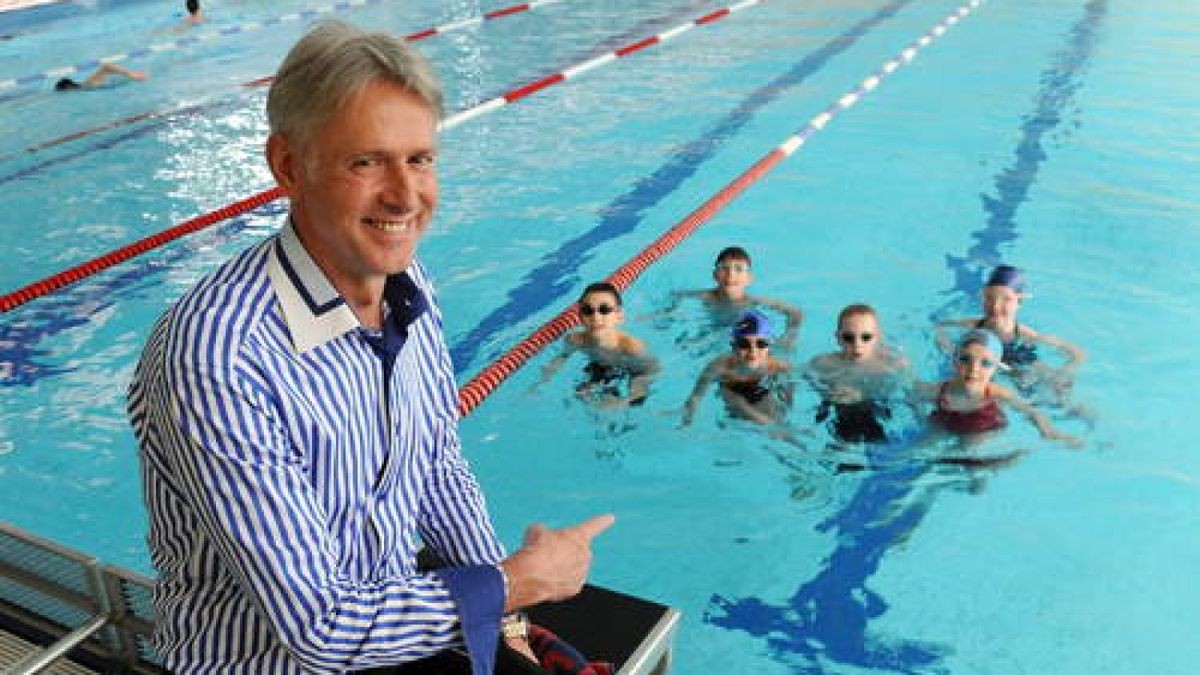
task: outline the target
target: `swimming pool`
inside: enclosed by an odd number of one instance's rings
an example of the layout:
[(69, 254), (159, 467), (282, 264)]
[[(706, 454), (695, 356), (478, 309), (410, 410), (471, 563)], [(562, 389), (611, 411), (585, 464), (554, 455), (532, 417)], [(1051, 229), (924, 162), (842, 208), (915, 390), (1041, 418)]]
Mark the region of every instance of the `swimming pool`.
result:
[[(1197, 328), (1200, 188), (1196, 187), (1200, 90), (1193, 82), (1200, 8), (1190, 1), (1047, 0), (1036, 4), (989, 0), (808, 141), (642, 277), (627, 293), (631, 331), (645, 338), (666, 372), (644, 409), (603, 417), (571, 401), (568, 373), (532, 391), (543, 354), (462, 422), (463, 444), (486, 489), (502, 537), (513, 546), (529, 520), (563, 523), (611, 509), (620, 522), (598, 541), (595, 580), (684, 610), (675, 673), (1186, 673), (1200, 655), (1191, 627), (1200, 619), (1197, 460), (1189, 448), (1190, 392), (1199, 361), (1185, 341)], [(422, 256), (437, 275), (450, 344), (463, 382), (571, 301), (586, 282), (605, 277), (962, 3), (951, 1), (765, 2), (460, 125), (443, 135), (443, 208)], [(755, 255), (756, 291), (800, 304), (808, 314), (794, 360), (832, 349), (833, 317), (844, 304), (865, 299), (879, 308), (889, 335), (929, 379), (942, 367), (932, 344), (931, 321), (972, 311), (983, 270), (1001, 259), (1027, 268), (1038, 296), (1022, 310), (1023, 321), (1082, 344), (1089, 353), (1074, 394), (1096, 412), (1096, 426), (1056, 419), (1088, 442), (1082, 453), (1043, 443), (1027, 424), (1014, 423), (997, 445), (1032, 450), (1015, 466), (980, 476), (905, 460), (907, 444), (877, 450), (878, 470), (834, 475), (820, 463), (822, 438), (803, 456), (743, 428), (719, 427), (716, 402), (707, 399), (693, 428), (678, 430), (678, 409), (706, 357), (681, 345), (701, 318), (650, 319), (672, 289), (704, 286), (716, 250), (741, 243)], [(241, 85), (269, 73), (304, 21), (178, 47), (135, 64), (152, 72), (148, 83), (57, 96), (42, 86), (0, 91), (0, 242), (12, 263), (0, 269), (1, 294), (271, 185), (261, 159), (263, 89)], [(0, 316), (0, 517), (112, 562), (147, 571), (134, 445), (122, 413), (124, 385), (152, 320), (187, 286), (233, 252), (271, 233), (279, 221), (277, 204), (210, 228)], [(446, 79), (451, 109), (460, 109), (706, 14), (726, 3), (658, 0), (601, 4), (569, 0), (420, 42)], [(30, 27), (0, 45), (0, 80), (130, 49), (173, 20), (149, 3), (129, 2)], [(500, 6), (426, 0), (342, 11), (343, 18), (405, 34)], [(215, 25), (282, 14), (276, 2), (205, 3)], [(28, 153), (35, 145), (148, 111), (162, 114)], [(802, 395), (792, 417), (806, 424), (815, 401)]]

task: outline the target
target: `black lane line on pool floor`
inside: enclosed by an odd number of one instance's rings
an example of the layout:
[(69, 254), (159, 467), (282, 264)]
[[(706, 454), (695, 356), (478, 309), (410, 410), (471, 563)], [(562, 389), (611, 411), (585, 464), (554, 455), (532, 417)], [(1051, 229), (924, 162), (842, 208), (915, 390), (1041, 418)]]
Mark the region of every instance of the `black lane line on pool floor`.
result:
[[(774, 659), (797, 665), (805, 673), (837, 672), (825, 669), (823, 661), (904, 673), (925, 673), (953, 651), (953, 646), (869, 633), (867, 624), (887, 611), (889, 602), (866, 585), (890, 550), (906, 540), (929, 512), (939, 491), (958, 484), (921, 484), (922, 477), (931, 469), (926, 463), (910, 461), (890, 469), (868, 472), (847, 506), (818, 525), (818, 530), (831, 533), (838, 546), (824, 559), (821, 571), (805, 583), (783, 604), (774, 605), (755, 597), (731, 599), (714, 594), (705, 621), (765, 639)], [(961, 257), (948, 256), (948, 265), (956, 277), (952, 292), (973, 300), (982, 286), (982, 270), (1000, 259), (1000, 245), (1017, 237), (1015, 215), (1026, 199), (1046, 158), (1045, 136), (1062, 124), (1096, 45), (1107, 11), (1107, 0), (1092, 0), (1068, 34), (1067, 44), (1056, 53), (1041, 79), (1044, 85), (1035, 98), (1034, 110), (1024, 117), (1013, 163), (995, 176), (996, 197), (981, 196), (988, 223), (970, 236), (977, 242)], [(894, 464), (903, 458), (910, 443), (902, 441), (876, 450), (879, 457)]]

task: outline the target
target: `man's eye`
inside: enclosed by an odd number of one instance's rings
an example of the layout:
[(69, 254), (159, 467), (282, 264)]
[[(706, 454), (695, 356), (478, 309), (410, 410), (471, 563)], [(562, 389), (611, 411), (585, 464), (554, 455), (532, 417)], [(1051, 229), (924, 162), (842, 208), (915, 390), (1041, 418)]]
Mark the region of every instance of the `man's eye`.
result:
[(436, 165), (436, 156), (431, 154), (424, 154), (415, 156), (410, 161), (411, 165), (421, 168), (429, 168)]
[(366, 168), (379, 165), (380, 163), (379, 159), (375, 157), (359, 157), (352, 160), (351, 166), (355, 168)]

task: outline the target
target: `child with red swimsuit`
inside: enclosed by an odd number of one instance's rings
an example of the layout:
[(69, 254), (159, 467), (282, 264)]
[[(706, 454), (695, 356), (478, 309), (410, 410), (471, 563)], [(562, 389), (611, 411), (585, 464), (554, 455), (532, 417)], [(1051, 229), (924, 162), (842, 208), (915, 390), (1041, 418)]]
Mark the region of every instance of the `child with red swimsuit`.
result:
[(999, 337), (990, 330), (981, 328), (967, 331), (959, 341), (955, 354), (955, 376), (939, 383), (921, 385), (919, 390), (937, 401), (930, 419), (935, 426), (949, 433), (965, 437), (973, 437), (1002, 428), (1007, 423), (1000, 403), (1006, 404), (1022, 413), (1035, 424), (1044, 439), (1062, 441), (1073, 447), (1082, 447), (1081, 441), (1056, 429), (1044, 415), (1015, 393), (993, 382), (993, 377), (1001, 365), (1003, 346)]

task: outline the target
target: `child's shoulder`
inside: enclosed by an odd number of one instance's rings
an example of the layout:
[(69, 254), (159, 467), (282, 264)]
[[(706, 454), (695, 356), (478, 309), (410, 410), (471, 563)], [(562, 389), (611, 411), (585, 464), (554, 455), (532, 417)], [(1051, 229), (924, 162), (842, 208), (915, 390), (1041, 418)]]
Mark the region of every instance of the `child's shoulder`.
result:
[(640, 339), (626, 332), (620, 332), (619, 345), (620, 351), (628, 355), (636, 356), (641, 355), (645, 352), (645, 343)]
[(1012, 400), (1017, 397), (1014, 391), (1004, 386), (991, 381), (988, 385), (988, 393), (991, 397), (1004, 400)]

